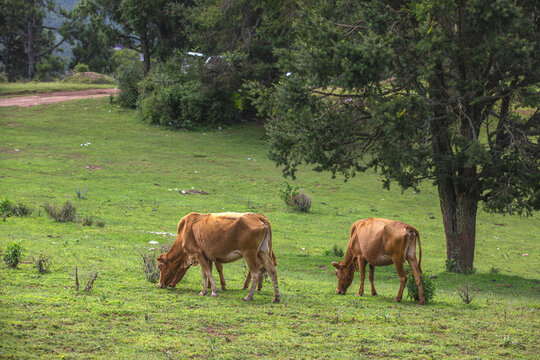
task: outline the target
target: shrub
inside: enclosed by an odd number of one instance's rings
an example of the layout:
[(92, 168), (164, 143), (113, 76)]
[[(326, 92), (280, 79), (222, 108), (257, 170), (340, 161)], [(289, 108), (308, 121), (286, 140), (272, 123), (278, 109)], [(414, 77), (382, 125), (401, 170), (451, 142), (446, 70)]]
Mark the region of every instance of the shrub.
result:
[(74, 67), (74, 70), (76, 73), (89, 72), (89, 66), (85, 64), (81, 63), (77, 63)]
[(97, 220), (99, 221), (96, 221), (96, 226), (100, 228), (103, 228), (105, 225), (105, 221), (101, 220)]
[(310, 209), (312, 200), (311, 196), (304, 193), (303, 190), (299, 190), (298, 186), (294, 187), (286, 181), (283, 181), (282, 187), (279, 191), (279, 195), (282, 200), (289, 206), (297, 209), (303, 212), (308, 212)]
[(93, 224), (93, 217), (91, 216), (86, 216), (82, 221), (82, 226), (92, 226)]
[(59, 211), (57, 206), (53, 204), (45, 203), (43, 206), (49, 217), (59, 222), (76, 222), (76, 208), (71, 202), (67, 201)]
[(323, 255), (328, 256), (333, 256), (340, 257), (340, 258), (344, 256), (344, 252), (342, 248), (335, 244), (330, 250), (325, 250), (323, 253)]
[(21, 245), (19, 240), (19, 242), (13, 242), (9, 244), (8, 245), (5, 253), (3, 257), (4, 262), (9, 266), (13, 268), (16, 268), (19, 262), (21, 261), (24, 250)]
[[(434, 283), (427, 274), (422, 274), (422, 283), (423, 295), (426, 303), (431, 302), (435, 296), (435, 292), (436, 288)], [(417, 301), (419, 300), (418, 288), (415, 281), (413, 274), (409, 272), (407, 282), (408, 298)]]
[(41, 253), (40, 253), (38, 257), (33, 259), (35, 269), (36, 267), (39, 273), (46, 273), (50, 271), (51, 262), (51, 258), (48, 256)]
[(18, 205), (13, 207), (13, 213), (17, 216), (22, 217), (29, 216), (33, 211), (32, 209), (23, 203), (19, 203)]
[(142, 267), (145, 273), (147, 281), (154, 283), (158, 281), (159, 279), (160, 273), (159, 269), (156, 264), (155, 258), (156, 256), (154, 252), (150, 253), (146, 253), (148, 254), (141, 253), (141, 255), (143, 263), (142, 262)]
[(7, 198), (0, 202), (0, 216), (7, 217), (13, 215), (13, 204)]
[(116, 69), (115, 73), (118, 83), (119, 88), (121, 92), (118, 96), (117, 100), (120, 106), (130, 108), (135, 108), (136, 106), (139, 95), (139, 83), (144, 77), (142, 67), (136, 52), (128, 50), (122, 50), (115, 53), (115, 58), (119, 65)]
[[(96, 271), (92, 271), (89, 275), (85, 286), (83, 290), (83, 291), (88, 292), (92, 290), (94, 285), (94, 283), (98, 276), (98, 274)], [(80, 284), (78, 272), (78, 268), (76, 265), (75, 272), (75, 288), (77, 292), (78, 292), (80, 288)]]

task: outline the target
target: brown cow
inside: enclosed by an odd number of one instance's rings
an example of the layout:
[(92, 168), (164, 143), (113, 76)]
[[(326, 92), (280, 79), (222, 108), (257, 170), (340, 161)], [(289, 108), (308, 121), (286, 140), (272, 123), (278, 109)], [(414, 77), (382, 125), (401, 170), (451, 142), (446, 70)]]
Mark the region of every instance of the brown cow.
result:
[[(358, 296), (362, 296), (364, 291), (365, 267), (369, 263), (369, 275), (372, 296), (377, 295), (374, 285), (374, 274), (375, 266), (384, 266), (394, 264), (400, 279), (400, 287), (395, 301), (401, 301), (403, 292), (407, 279), (403, 266), (405, 259), (409, 263), (418, 288), (420, 305), (424, 304), (423, 290), (421, 282), (422, 276), (420, 264), (422, 255), (419, 233), (415, 228), (402, 222), (379, 218), (369, 218), (356, 222), (351, 228), (349, 241), (344, 260), (340, 262), (333, 262), (338, 280), (337, 293), (343, 295), (352, 282), (355, 270), (360, 268), (360, 285)], [(419, 255), (419, 260), (416, 259), (416, 240), (418, 241)]]
[(157, 258), (160, 271), (159, 287), (163, 288), (176, 285), (183, 277), (191, 265), (200, 264), (202, 269), (203, 285), (202, 295), (206, 295), (208, 291), (207, 279), (209, 279), (212, 289), (212, 296), (217, 296), (217, 288), (212, 275), (212, 262), (226, 263), (234, 261), (244, 257), (253, 281), (248, 295), (244, 300), (248, 301), (252, 299), (257, 283), (261, 281), (260, 273), (264, 270), (268, 271), (274, 287), (274, 302), (279, 302), (280, 296), (277, 281), (277, 273), (271, 255), (271, 228), (267, 219), (262, 214), (246, 213), (228, 213), (208, 214), (190, 213), (181, 219), (178, 225), (178, 234), (175, 242), (169, 252), (162, 254)]

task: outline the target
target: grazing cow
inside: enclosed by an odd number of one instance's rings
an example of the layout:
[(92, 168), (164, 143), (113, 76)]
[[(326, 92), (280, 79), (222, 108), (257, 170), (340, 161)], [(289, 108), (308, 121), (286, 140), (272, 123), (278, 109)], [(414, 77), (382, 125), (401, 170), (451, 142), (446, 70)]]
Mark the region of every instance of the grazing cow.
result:
[(272, 256), (272, 250), (271, 228), (267, 219), (262, 214), (246, 213), (226, 213), (208, 214), (190, 213), (181, 219), (178, 225), (178, 234), (175, 242), (169, 252), (162, 254), (157, 258), (160, 271), (159, 287), (163, 288), (176, 285), (183, 277), (191, 265), (200, 264), (202, 269), (203, 285), (202, 295), (206, 295), (208, 291), (208, 279), (212, 289), (212, 296), (217, 296), (217, 288), (212, 275), (212, 262), (226, 263), (234, 261), (243, 257), (246, 261), (252, 281), (251, 288), (248, 295), (244, 300), (248, 301), (252, 299), (256, 286), (262, 279), (261, 274), (264, 269), (268, 272), (273, 283), (275, 296), (273, 302), (279, 302), (280, 296), (277, 281), (277, 274)]
[[(360, 288), (357, 296), (362, 296), (364, 291), (365, 267), (369, 262), (369, 275), (372, 296), (377, 295), (374, 285), (374, 274), (375, 266), (384, 266), (394, 264), (400, 279), (400, 287), (395, 301), (401, 301), (403, 292), (407, 279), (403, 264), (407, 259), (418, 287), (419, 297), (419, 305), (423, 305), (424, 301), (422, 285), (421, 260), (422, 254), (419, 233), (415, 228), (402, 222), (379, 218), (369, 218), (356, 222), (351, 228), (349, 241), (344, 260), (340, 262), (333, 262), (338, 280), (337, 293), (344, 295), (353, 280), (355, 270), (360, 269)], [(418, 241), (419, 259), (416, 259), (416, 241)]]

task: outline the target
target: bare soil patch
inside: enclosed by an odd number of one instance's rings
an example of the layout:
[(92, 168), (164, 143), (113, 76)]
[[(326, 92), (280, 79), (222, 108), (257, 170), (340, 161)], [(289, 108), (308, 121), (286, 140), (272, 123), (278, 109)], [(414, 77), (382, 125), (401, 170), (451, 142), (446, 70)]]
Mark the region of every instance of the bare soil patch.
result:
[(110, 88), (108, 89), (94, 89), (75, 91), (56, 91), (49, 93), (39, 94), (30, 96), (26, 96), (6, 98), (0, 98), (0, 106), (15, 106), (26, 107), (45, 104), (49, 104), (62, 102), (71, 100), (102, 97), (112, 94), (118, 94), (119, 90), (115, 88)]

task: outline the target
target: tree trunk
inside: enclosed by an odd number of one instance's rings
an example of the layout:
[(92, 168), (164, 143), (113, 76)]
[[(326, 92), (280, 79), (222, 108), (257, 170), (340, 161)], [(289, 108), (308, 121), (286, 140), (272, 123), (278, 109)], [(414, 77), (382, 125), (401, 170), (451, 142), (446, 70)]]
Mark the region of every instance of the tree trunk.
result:
[(150, 70), (151, 64), (150, 59), (151, 61), (151, 55), (150, 50), (148, 45), (148, 41), (146, 36), (141, 37), (141, 47), (144, 59), (143, 60), (143, 70), (145, 77)]
[(28, 64), (28, 75), (29, 81), (33, 79), (35, 75), (35, 56), (34, 49), (35, 27), (35, 20), (33, 16), (29, 16), (27, 20), (27, 34), (25, 50), (27, 54)]
[(475, 244), (476, 222), (478, 203), (477, 197), (469, 191), (455, 193), (456, 192), (450, 181), (444, 184), (439, 184), (438, 188), (440, 203), (445, 231), (447, 250), (447, 267), (449, 271), (461, 273), (473, 270)]

